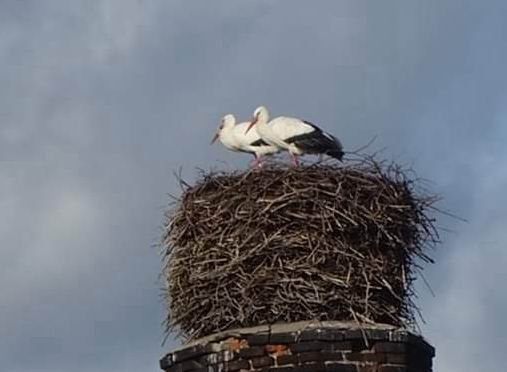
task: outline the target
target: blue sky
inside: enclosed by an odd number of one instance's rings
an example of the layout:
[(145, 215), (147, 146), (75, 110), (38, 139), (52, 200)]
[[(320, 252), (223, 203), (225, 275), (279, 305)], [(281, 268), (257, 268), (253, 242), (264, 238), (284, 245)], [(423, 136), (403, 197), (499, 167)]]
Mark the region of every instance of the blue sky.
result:
[(465, 223), (442, 217), (439, 223), (453, 231), (443, 235), (444, 243), (436, 253), (437, 264), (425, 271), (436, 298), (420, 284), (420, 303), (426, 322), (421, 331), (437, 349), (436, 368), (439, 372), (500, 370), (507, 339), (507, 301), (503, 287), (507, 280), (506, 226), (507, 143), (507, 4), (502, 1), (443, 0), (327, 1), (218, 0), (214, 1), (58, 0), (28, 1), (5, 0), (0, 3), (0, 233), (0, 358), (4, 371), (123, 371), (158, 370), (158, 358), (178, 341), (161, 346), (164, 311), (159, 289), (160, 256), (152, 244), (158, 240), (168, 192), (178, 192), (172, 173), (181, 166), (187, 179), (193, 179), (196, 167), (246, 168), (249, 158), (208, 144), (221, 116), (229, 111), (245, 119), (258, 104), (266, 104), (274, 115), (287, 114), (304, 117), (338, 136), (348, 150), (357, 148), (377, 134), (376, 146), (388, 157), (413, 166), (444, 198), (441, 206), (469, 220)]

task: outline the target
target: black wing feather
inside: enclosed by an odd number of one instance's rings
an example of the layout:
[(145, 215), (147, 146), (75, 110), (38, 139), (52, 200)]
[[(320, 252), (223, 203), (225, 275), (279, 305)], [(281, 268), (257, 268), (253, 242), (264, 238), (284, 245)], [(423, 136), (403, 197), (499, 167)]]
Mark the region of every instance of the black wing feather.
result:
[(250, 142), (250, 146), (268, 146), (269, 144), (262, 139), (259, 139), (255, 141), (251, 143)]
[(327, 133), (312, 123), (307, 121), (302, 121), (306, 124), (314, 128), (314, 131), (307, 133), (291, 137), (285, 140), (288, 143), (293, 143), (305, 153), (310, 154), (326, 154), (335, 158), (341, 160), (343, 156), (343, 147), (339, 140), (331, 134)]

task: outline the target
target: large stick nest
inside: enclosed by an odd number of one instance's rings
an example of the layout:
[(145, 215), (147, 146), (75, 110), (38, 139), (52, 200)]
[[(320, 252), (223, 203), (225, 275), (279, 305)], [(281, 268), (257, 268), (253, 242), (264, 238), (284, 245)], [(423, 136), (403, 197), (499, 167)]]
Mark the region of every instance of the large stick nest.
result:
[(290, 168), (274, 164), (264, 169), (235, 172), (203, 173), (194, 186), (185, 185), (182, 196), (167, 214), (163, 241), (166, 256), (164, 274), (167, 284), (166, 294), (168, 305), (167, 331), (178, 330), (187, 340), (232, 328), (313, 319), (387, 323), (398, 326), (414, 326), (416, 309), (413, 300), (414, 294), (412, 285), (421, 263), (432, 262), (427, 252), (439, 240), (430, 213), (436, 198), (419, 190), (419, 182), (400, 167), (368, 159), (345, 166), (319, 164)]

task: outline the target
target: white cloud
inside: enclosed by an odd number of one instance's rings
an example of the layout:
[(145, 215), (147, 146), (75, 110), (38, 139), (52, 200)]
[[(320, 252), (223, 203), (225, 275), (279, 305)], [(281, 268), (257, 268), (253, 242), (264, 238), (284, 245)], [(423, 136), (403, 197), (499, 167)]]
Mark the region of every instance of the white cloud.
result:
[[(103, 235), (103, 219), (99, 209), (100, 203), (96, 196), (81, 187), (75, 185), (65, 177), (59, 176), (55, 170), (26, 163), (13, 163), (14, 167), (27, 167), (35, 174), (15, 169), (7, 173), (11, 179), (3, 182), (3, 195), (0, 199), (0, 221), (2, 221), (2, 235), (7, 238), (8, 244), (3, 244), (0, 253), (0, 261), (8, 264), (2, 272), (1, 291), (2, 300), (6, 303), (29, 297), (18, 296), (21, 292), (27, 294), (40, 288), (54, 287), (61, 290), (90, 271), (96, 259), (102, 254), (97, 244)], [(37, 190), (29, 186), (36, 183)], [(48, 181), (48, 174), (54, 178)]]

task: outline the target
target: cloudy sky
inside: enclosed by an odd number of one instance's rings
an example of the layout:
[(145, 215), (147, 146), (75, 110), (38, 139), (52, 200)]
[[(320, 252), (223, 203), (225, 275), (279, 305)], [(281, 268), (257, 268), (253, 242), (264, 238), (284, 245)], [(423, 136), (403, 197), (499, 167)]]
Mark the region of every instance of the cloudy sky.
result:
[(158, 239), (168, 192), (178, 192), (172, 172), (182, 167), (184, 176), (191, 180), (197, 168), (246, 168), (249, 158), (208, 144), (220, 117), (228, 111), (245, 118), (260, 103), (268, 105), (273, 114), (290, 114), (307, 118), (340, 137), (347, 148), (356, 149), (377, 134), (376, 148), (387, 147), (384, 155), (413, 166), (445, 198), (441, 206), (467, 219), (467, 224), (441, 217), (440, 223), (453, 231), (443, 235), (444, 243), (436, 254), (439, 263), (425, 271), (437, 297), (420, 285), (420, 301), (426, 321), (422, 332), (437, 349), (436, 372), (499, 371), (504, 366), (503, 355), (507, 345), (506, 244), (507, 203), (507, 6), (504, 0), (394, 0), (372, 1), (221, 0), (207, 1), (173, 0), (1, 0), (0, 5), (0, 356), (3, 371), (137, 372), (157, 370), (159, 357), (178, 340), (161, 347), (163, 311), (157, 278), (161, 266), (157, 249), (150, 246)]

